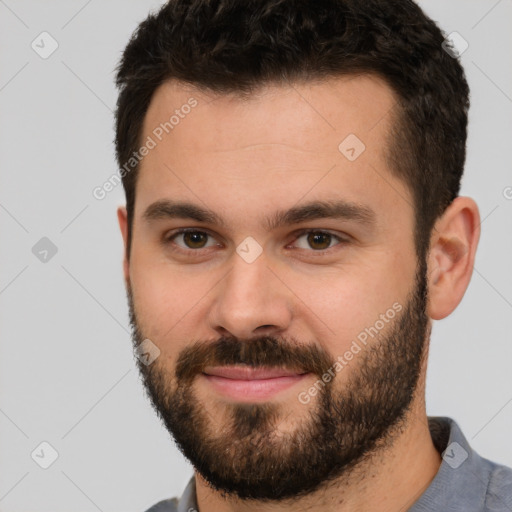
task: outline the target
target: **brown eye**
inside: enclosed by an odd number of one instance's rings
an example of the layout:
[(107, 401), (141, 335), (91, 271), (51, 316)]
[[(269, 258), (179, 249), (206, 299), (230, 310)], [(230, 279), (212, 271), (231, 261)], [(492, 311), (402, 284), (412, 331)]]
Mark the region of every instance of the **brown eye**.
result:
[(297, 248), (308, 251), (310, 253), (318, 253), (319, 256), (325, 253), (329, 250), (338, 247), (336, 248), (340, 249), (351, 241), (345, 237), (325, 231), (310, 229), (308, 230), (304, 230), (298, 233), (293, 244)]
[(190, 231), (183, 233), (183, 240), (188, 248), (194, 249), (203, 248), (206, 243), (208, 236), (206, 233), (198, 231)]
[(163, 240), (166, 245), (175, 246), (180, 250), (184, 251), (197, 250), (210, 247), (215, 244), (215, 239), (208, 233), (203, 231), (192, 229), (182, 229), (167, 237)]
[(309, 244), (313, 249), (320, 250), (324, 250), (329, 248), (332, 239), (332, 235), (328, 233), (320, 232), (312, 232), (308, 234), (307, 240)]

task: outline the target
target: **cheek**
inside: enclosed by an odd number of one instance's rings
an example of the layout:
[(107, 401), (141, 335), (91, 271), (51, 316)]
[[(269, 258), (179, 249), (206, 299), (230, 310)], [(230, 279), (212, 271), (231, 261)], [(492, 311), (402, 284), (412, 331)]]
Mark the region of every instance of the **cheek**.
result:
[[(356, 339), (365, 339), (366, 329), (376, 328), (383, 333), (390, 329), (401, 307), (405, 307), (404, 301), (413, 278), (413, 269), (407, 270), (403, 264), (401, 273), (393, 268), (394, 262), (381, 253), (373, 265), (353, 265), (342, 268), (332, 269), (326, 274), (316, 276), (295, 274), (293, 280), (293, 289), (297, 297), (297, 315), (314, 329), (316, 340), (334, 357), (344, 354)], [(369, 335), (369, 344), (373, 338)]]
[(130, 265), (130, 278), (138, 320), (144, 330), (144, 334), (151, 339), (160, 340), (165, 339), (165, 335), (178, 321), (184, 314), (183, 310), (186, 306), (187, 287), (183, 284), (182, 279), (178, 272), (170, 272), (169, 267), (157, 262), (152, 258), (147, 258), (142, 251), (134, 251)]
[(200, 324), (206, 317), (206, 310), (209, 296), (208, 292), (213, 289), (220, 276), (216, 272), (182, 267), (171, 264), (162, 257), (156, 257), (148, 251), (138, 251), (133, 254), (131, 265), (130, 277), (138, 319), (145, 335), (149, 338), (158, 342), (159, 346), (168, 353), (177, 351), (191, 341), (200, 331)]

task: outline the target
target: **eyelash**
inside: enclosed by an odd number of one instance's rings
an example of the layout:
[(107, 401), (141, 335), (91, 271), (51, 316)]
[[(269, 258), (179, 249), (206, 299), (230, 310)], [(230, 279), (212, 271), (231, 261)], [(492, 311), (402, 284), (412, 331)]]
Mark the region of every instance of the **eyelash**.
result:
[[(214, 246), (204, 248), (194, 249), (188, 248), (186, 249), (175, 244), (174, 239), (180, 235), (186, 233), (201, 233), (206, 235), (211, 238), (216, 238), (207, 231), (195, 228), (182, 228), (165, 237), (163, 241), (166, 246), (173, 246), (171, 250), (190, 255), (196, 253), (200, 254), (203, 250), (212, 248)], [(304, 229), (297, 233), (296, 233), (294, 241), (303, 236), (311, 233), (328, 235), (337, 240), (339, 243), (325, 249), (313, 250), (315, 249), (299, 249), (302, 250), (307, 251), (317, 256), (325, 255), (327, 251), (334, 248), (338, 245), (343, 245), (348, 243), (348, 240), (338, 235), (336, 235), (328, 231), (317, 229)]]

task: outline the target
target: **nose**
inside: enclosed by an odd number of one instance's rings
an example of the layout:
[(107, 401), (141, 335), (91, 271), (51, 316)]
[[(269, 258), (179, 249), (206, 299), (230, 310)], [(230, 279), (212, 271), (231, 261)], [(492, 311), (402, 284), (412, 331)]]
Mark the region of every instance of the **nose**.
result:
[(292, 317), (292, 306), (293, 294), (276, 275), (274, 268), (269, 268), (268, 261), (264, 252), (255, 260), (250, 263), (246, 261), (235, 252), (231, 259), (231, 270), (215, 289), (209, 316), (210, 326), (220, 334), (224, 336), (232, 336), (247, 339), (257, 336), (277, 334), (283, 332), (289, 327)]

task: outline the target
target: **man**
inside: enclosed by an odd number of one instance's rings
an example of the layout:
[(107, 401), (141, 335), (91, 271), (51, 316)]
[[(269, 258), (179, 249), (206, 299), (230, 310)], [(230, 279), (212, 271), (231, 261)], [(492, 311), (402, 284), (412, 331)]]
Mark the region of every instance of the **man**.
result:
[(172, 0), (138, 26), (123, 55), (117, 71), (116, 151), (128, 204), (117, 211), (125, 246), (124, 269), (137, 363), (151, 403), (195, 472), (181, 497), (158, 502), (150, 511), (415, 511), (512, 511), (512, 470), (475, 454), (453, 418), (426, 416), (425, 384), (431, 323), (447, 316), (458, 306), (470, 281), (480, 230), (479, 210), (473, 199), (458, 196), (464, 164), (469, 91), (461, 65), (446, 45), (440, 29), (410, 0), (302, 0)]

